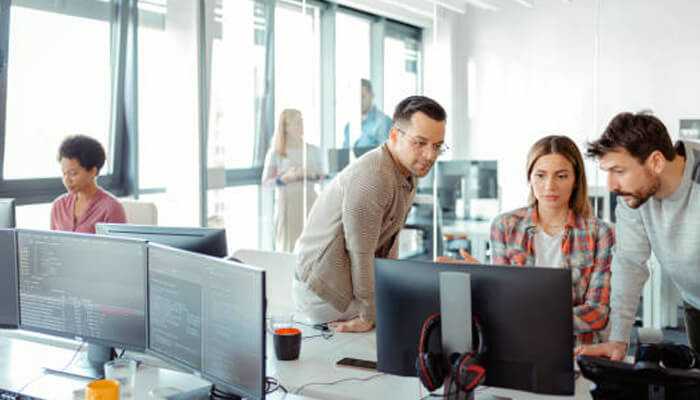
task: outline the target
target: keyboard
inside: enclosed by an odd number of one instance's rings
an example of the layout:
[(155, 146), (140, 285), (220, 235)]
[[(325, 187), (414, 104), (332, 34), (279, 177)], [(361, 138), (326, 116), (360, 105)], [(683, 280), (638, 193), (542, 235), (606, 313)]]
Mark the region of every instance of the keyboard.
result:
[(0, 400), (42, 400), (42, 399), (25, 395), (15, 392), (3, 389), (0, 389)]

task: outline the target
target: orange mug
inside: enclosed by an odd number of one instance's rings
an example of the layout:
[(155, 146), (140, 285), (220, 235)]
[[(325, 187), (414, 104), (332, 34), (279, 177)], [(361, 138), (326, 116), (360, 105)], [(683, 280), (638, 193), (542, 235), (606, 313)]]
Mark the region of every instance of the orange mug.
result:
[(86, 400), (119, 400), (119, 383), (115, 380), (102, 379), (93, 381), (87, 384), (86, 389)]

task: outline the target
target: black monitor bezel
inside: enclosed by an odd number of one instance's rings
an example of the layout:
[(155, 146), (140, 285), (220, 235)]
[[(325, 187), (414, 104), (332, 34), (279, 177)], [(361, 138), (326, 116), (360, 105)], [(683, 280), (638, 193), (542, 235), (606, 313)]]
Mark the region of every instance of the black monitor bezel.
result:
[(180, 249), (214, 257), (226, 257), (228, 254), (228, 246), (226, 236), (226, 230), (222, 228), (198, 227), (178, 227), (166, 226), (146, 225), (122, 223), (98, 223), (95, 227), (98, 234), (110, 236), (128, 237), (137, 238), (150, 242), (170, 247), (177, 248), (167, 243), (161, 243), (156, 240), (152, 240), (152, 236), (171, 236), (203, 237), (219, 241), (218, 245), (223, 245), (216, 254), (206, 253), (185, 249)]
[(4, 229), (12, 229), (16, 228), (16, 202), (15, 198), (0, 198), (0, 204), (8, 204), (11, 210), (10, 221), (11, 219), (11, 226), (1, 227)]
[(19, 329), (19, 284), (18, 273), (17, 242), (17, 236), (15, 228), (0, 228), (0, 234), (7, 232), (12, 235), (14, 250), (14, 273), (13, 280), (15, 291), (15, 300), (14, 304), (15, 308), (16, 324), (5, 324), (0, 321), (0, 329), (13, 329), (11, 330)]
[[(519, 282), (525, 277), (525, 281), (537, 279), (549, 283), (555, 282), (561, 290), (559, 294), (547, 293), (547, 299), (542, 299), (544, 292), (537, 292), (536, 287), (525, 283), (505, 294), (516, 296), (532, 290), (537, 299), (561, 316), (556, 322), (556, 326), (566, 334), (542, 345), (555, 348), (557, 370), (561, 367), (563, 375), (555, 382), (530, 381), (534, 387), (515, 387), (523, 382), (502, 386), (503, 374), (489, 375), (487, 366), (486, 385), (547, 394), (569, 395), (574, 393), (573, 350), (574, 346), (573, 327), (573, 308), (571, 294), (571, 271), (567, 269), (478, 265), (441, 264), (424, 261), (376, 259), (375, 264), (377, 354), (378, 358), (378, 371), (403, 376), (415, 376), (415, 356), (422, 317), (412, 317), (417, 313), (425, 316), (440, 311), (439, 288), (439, 272), (458, 272), (471, 273), (472, 293), (490, 290), (502, 290), (504, 285), (497, 280), (515, 279)], [(529, 317), (532, 324), (524, 326), (518, 325), (516, 340), (500, 336), (499, 341), (509, 340), (508, 347), (523, 348), (528, 341), (527, 348), (535, 351), (527, 333), (529, 327), (537, 331), (536, 320), (547, 318), (543, 310), (538, 310), (535, 318)], [(495, 323), (482, 315), (484, 310), (491, 314), (499, 304), (472, 296), (473, 314), (479, 317), (488, 339), (490, 325)], [(499, 331), (498, 336), (513, 330), (513, 326), (504, 328), (503, 322), (496, 322), (496, 327), (492, 328), (491, 332)], [(409, 342), (415, 336), (415, 346), (407, 344), (397, 344), (397, 328)], [(525, 366), (526, 360), (514, 361), (509, 355), (502, 360), (508, 359), (512, 368)], [(500, 355), (494, 352), (494, 343), (489, 343), (490, 352), (486, 356), (486, 362)], [(402, 310), (400, 319), (395, 317), (397, 304)], [(520, 319), (531, 314), (517, 314)], [(503, 274), (512, 274), (514, 277), (504, 277)], [(517, 298), (521, 301), (514, 304), (522, 304), (522, 297)], [(490, 381), (490, 375), (496, 382)], [(410, 336), (405, 331), (413, 332)]]
[[(261, 346), (259, 350), (261, 355), (261, 380), (258, 393), (251, 392), (249, 388), (230, 382), (209, 373), (205, 370), (204, 355), (204, 350), (201, 348), (201, 367), (197, 368), (180, 359), (174, 358), (162, 352), (150, 348), (150, 335), (149, 338), (149, 348), (146, 352), (173, 364), (182, 369), (208, 380), (220, 389), (247, 398), (261, 399), (265, 397), (266, 363), (266, 306), (267, 302), (266, 295), (266, 275), (263, 269), (245, 264), (229, 260), (192, 252), (152, 242), (148, 244), (150, 257), (150, 248), (154, 248), (184, 255), (188, 257), (203, 259), (224, 266), (228, 266), (233, 265), (239, 268), (245, 268), (260, 273), (260, 289), (262, 293), (262, 307), (259, 311), (262, 317), (260, 329), (261, 335)], [(150, 328), (150, 312), (147, 321)]]
[[(80, 342), (140, 352), (144, 352), (148, 346), (148, 314), (149, 316), (148, 304), (147, 271), (148, 251), (147, 242), (139, 239), (80, 233), (59, 231), (50, 231), (26, 229), (17, 229), (16, 234), (17, 248), (18, 248), (20, 235), (25, 233), (30, 234), (71, 237), (78, 237), (93, 240), (102, 240), (126, 243), (131, 243), (142, 246), (144, 251), (143, 262), (143, 279), (144, 301), (144, 327), (145, 337), (142, 345), (111, 340), (107, 340), (97, 337), (82, 335), (72, 332), (57, 331), (28, 325), (22, 323), (21, 297), (20, 287), (20, 273), (17, 274), (18, 292), (19, 329), (34, 332), (75, 340)], [(19, 258), (17, 264), (19, 270)]]

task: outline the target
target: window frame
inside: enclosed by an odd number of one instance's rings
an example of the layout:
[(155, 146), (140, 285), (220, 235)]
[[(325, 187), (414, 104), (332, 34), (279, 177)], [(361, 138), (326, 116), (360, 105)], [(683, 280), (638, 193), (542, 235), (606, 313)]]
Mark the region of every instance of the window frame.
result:
[[(97, 181), (99, 185), (117, 196), (124, 196), (133, 191), (135, 186), (134, 171), (138, 168), (133, 163), (134, 146), (129, 144), (137, 129), (133, 121), (134, 116), (127, 112), (127, 102), (131, 86), (135, 86), (135, 81), (126, 75), (126, 70), (136, 64), (135, 56), (127, 54), (135, 50), (134, 46), (128, 46), (129, 30), (134, 28), (128, 24), (130, 15), (137, 15), (132, 6), (134, 0), (114, 0), (106, 3), (94, 0), (64, 0), (60, 2), (51, 2), (44, 0), (12, 0), (0, 0), (0, 197), (14, 197), (18, 205), (50, 202), (65, 192), (61, 177), (43, 177), (20, 179), (5, 179), (4, 173), (6, 145), (6, 118), (8, 67), (11, 57), (9, 53), (10, 17), (12, 6), (24, 7), (62, 15), (99, 20), (110, 24), (112, 43), (106, 43), (111, 49), (111, 63), (119, 66), (112, 70), (112, 83), (109, 139), (111, 143), (109, 156), (112, 163), (112, 173), (98, 176)], [(122, 57), (116, 57), (118, 52)]]
[[(153, 27), (162, 26), (164, 18), (156, 12), (138, 9), (138, 0), (65, 0), (58, 2), (47, 0), (0, 0), (0, 161), (0, 197), (16, 197), (18, 205), (49, 202), (65, 192), (61, 178), (4, 179), (4, 156), (6, 149), (6, 114), (9, 53), (10, 6), (27, 7), (64, 15), (102, 20), (111, 24), (113, 41), (111, 45), (111, 60), (114, 64), (118, 53), (122, 56), (113, 72), (110, 130), (112, 174), (98, 176), (98, 184), (118, 196), (160, 193), (166, 192), (165, 188), (138, 188), (138, 174), (137, 75), (137, 31), (140, 20)], [(371, 20), (382, 37), (373, 34), (370, 52), (379, 54), (375, 46), (383, 46), (384, 36), (407, 36), (417, 40), (422, 62), (422, 29), (325, 0), (307, 0), (305, 4), (320, 8), (321, 53), (320, 62), (321, 128), (322, 146), (335, 132), (335, 89), (328, 84), (328, 79), (335, 76), (335, 49), (334, 37), (327, 37), (331, 33), (335, 34), (335, 14), (348, 13)], [(225, 169), (225, 187), (259, 184), (262, 174), (262, 165), (248, 168)], [(373, 81), (379, 90), (383, 90), (383, 59), (373, 72)], [(285, 5), (301, 6), (302, 0), (258, 0), (270, 6)], [(202, 51), (198, 56), (203, 72), (212, 60)], [(201, 112), (207, 108), (208, 87), (202, 91), (202, 99), (199, 105)], [(202, 215), (206, 215), (206, 194), (208, 190), (205, 179), (203, 188)], [(205, 146), (202, 151), (202, 174), (206, 175), (207, 165)], [(422, 91), (423, 69), (420, 61), (418, 67), (419, 91)], [(205, 137), (202, 143), (206, 146), (206, 121), (200, 134)], [(203, 33), (205, 20), (202, 14), (200, 27)], [(214, 29), (220, 33), (220, 25), (214, 20)], [(205, 35), (201, 35), (202, 50), (205, 48)], [(135, 71), (130, 77), (128, 69)]]

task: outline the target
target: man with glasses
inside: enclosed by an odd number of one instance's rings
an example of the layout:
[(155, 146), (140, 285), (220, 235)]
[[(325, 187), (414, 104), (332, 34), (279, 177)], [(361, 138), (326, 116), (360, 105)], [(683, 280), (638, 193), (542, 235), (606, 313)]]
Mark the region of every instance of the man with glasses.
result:
[(293, 298), (298, 312), (304, 315), (309, 323), (329, 323), (337, 332), (364, 332), (373, 328), (375, 315), (374, 290), (374, 258), (396, 258), (398, 251), (398, 237), (415, 197), (416, 177), (426, 177), (439, 155), (447, 149), (444, 143), (446, 113), (438, 103), (424, 96), (411, 96), (398, 103), (393, 118), (393, 126), (385, 143), (350, 165), (334, 178), (316, 201), (309, 215), (305, 228), (296, 244), (297, 264), (293, 285)]

